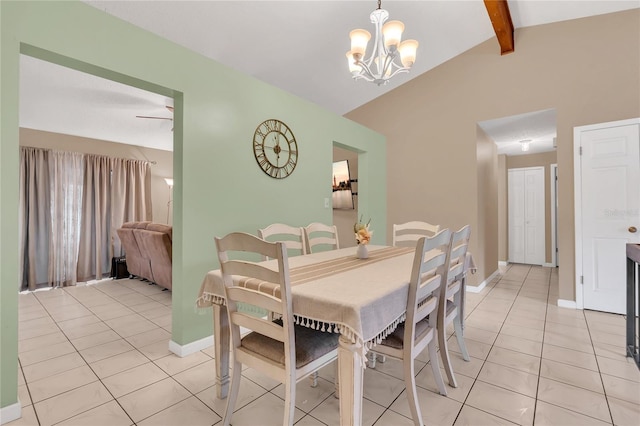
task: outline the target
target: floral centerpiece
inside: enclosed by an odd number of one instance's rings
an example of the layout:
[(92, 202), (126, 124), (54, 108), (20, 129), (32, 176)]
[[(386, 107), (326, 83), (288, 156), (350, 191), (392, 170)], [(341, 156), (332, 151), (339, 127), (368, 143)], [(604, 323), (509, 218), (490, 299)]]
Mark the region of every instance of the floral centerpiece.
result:
[(368, 251), (366, 245), (370, 244), (371, 237), (373, 233), (369, 228), (370, 223), (371, 219), (365, 224), (362, 220), (362, 215), (359, 221), (354, 224), (354, 231), (356, 240), (358, 245), (357, 256), (360, 258), (364, 259), (368, 257)]

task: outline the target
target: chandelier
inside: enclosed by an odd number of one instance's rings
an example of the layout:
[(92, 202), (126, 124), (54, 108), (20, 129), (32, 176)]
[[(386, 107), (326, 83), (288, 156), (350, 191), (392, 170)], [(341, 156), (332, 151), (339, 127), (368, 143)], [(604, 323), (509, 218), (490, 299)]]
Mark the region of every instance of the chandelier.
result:
[(372, 52), (370, 57), (365, 59), (366, 47), (372, 35), (367, 31), (362, 29), (357, 29), (350, 32), (351, 50), (346, 54), (350, 71), (354, 79), (363, 79), (378, 85), (387, 84), (388, 80), (400, 73), (408, 72), (411, 68), (415, 61), (418, 44), (417, 40), (406, 40), (401, 42), (401, 37), (405, 25), (400, 21), (395, 20), (386, 22), (389, 17), (389, 12), (381, 8), (381, 0), (378, 0), (378, 8), (371, 13), (370, 20), (375, 26), (376, 33)]
[(521, 151), (525, 152), (528, 151), (529, 151), (532, 140), (530, 139), (524, 139), (526, 140), (521, 140), (519, 141), (521, 145)]

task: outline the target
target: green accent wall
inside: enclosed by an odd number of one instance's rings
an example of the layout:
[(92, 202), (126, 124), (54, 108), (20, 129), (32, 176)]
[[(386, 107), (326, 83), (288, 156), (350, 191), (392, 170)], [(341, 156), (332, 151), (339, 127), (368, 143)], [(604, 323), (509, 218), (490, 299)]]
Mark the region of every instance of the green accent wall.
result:
[[(175, 101), (174, 158), (173, 311), (172, 340), (183, 346), (212, 334), (211, 311), (196, 311), (195, 302), (203, 278), (207, 271), (218, 268), (213, 237), (237, 230), (255, 233), (257, 229), (276, 221), (301, 227), (313, 221), (332, 222), (332, 210), (324, 207), (324, 198), (331, 198), (332, 151), (334, 143), (359, 151), (359, 209), (367, 217), (371, 216), (375, 229), (386, 229), (386, 149), (384, 137), (360, 125), (283, 91), (238, 72), (80, 2), (24, 2), (2, 1), (0, 5), (1, 42), (0, 65), (0, 351), (0, 408), (16, 403), (17, 375), (18, 219), (18, 149), (19, 55), (26, 54), (173, 97)], [(267, 118), (277, 118), (288, 124), (297, 138), (300, 153), (298, 165), (290, 177), (280, 180), (270, 178), (258, 168), (252, 150), (252, 137), (257, 125)], [(385, 232), (374, 233), (374, 243), (385, 243)]]

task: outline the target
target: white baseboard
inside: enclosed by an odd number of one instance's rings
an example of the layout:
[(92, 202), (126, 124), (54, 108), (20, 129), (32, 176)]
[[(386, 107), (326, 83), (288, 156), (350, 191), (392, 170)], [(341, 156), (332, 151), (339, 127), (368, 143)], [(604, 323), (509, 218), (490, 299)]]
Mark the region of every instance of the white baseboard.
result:
[(552, 263), (543, 263), (543, 265), (541, 266), (546, 267), (555, 267), (556, 265)]
[(18, 399), (18, 402), (11, 405), (0, 408), (0, 424), (5, 424), (17, 419), (21, 418), (21, 404)]
[(557, 306), (562, 308), (577, 309), (577, 305), (576, 301), (560, 299), (558, 299), (557, 302)]
[(470, 293), (478, 293), (482, 291), (486, 286), (486, 282), (483, 281), (480, 285), (476, 286), (468, 286), (470, 285), (465, 286), (465, 290)]
[(508, 266), (509, 262), (507, 261), (498, 261), (498, 266)]
[(184, 345), (180, 345), (172, 340), (169, 343), (169, 350), (180, 357), (185, 357), (199, 351), (207, 348), (213, 346), (214, 342), (213, 335), (212, 335)]
[(468, 292), (473, 293), (478, 293), (482, 291), (486, 286), (489, 282), (490, 283), (499, 273), (498, 269), (490, 276), (477, 286), (468, 286), (470, 285), (465, 286), (465, 290)]

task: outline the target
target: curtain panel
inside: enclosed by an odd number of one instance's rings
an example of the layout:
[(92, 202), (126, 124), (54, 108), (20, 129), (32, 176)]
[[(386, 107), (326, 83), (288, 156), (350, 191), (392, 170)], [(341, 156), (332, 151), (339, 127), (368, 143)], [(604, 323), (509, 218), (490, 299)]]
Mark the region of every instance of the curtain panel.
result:
[(122, 255), (123, 251), (116, 231), (124, 222), (151, 220), (151, 189), (150, 164), (144, 161), (26, 147), (21, 147), (20, 156), (19, 242), (21, 279), (20, 290), (34, 290), (41, 287), (75, 285), (77, 281), (86, 281), (102, 278), (109, 273), (112, 257)]
[(19, 183), (20, 187), (19, 202), (19, 257), (21, 276), (21, 290), (32, 290), (48, 284), (49, 237), (51, 233), (50, 225), (51, 221), (49, 175), (49, 151), (33, 148), (20, 148), (20, 160)]
[(83, 189), (84, 155), (79, 153), (69, 152), (51, 151), (49, 159), (51, 205), (51, 231), (49, 245), (49, 265), (48, 269), (49, 283), (55, 286), (64, 286), (75, 285), (77, 280), (76, 270), (80, 235), (81, 213), (81, 206)]
[(85, 158), (85, 167), (82, 228), (78, 261), (78, 276), (81, 281), (100, 278), (109, 272), (111, 257), (123, 255), (122, 245), (116, 231), (125, 222), (151, 220), (151, 184), (149, 163), (144, 161), (120, 159), (88, 154)]

